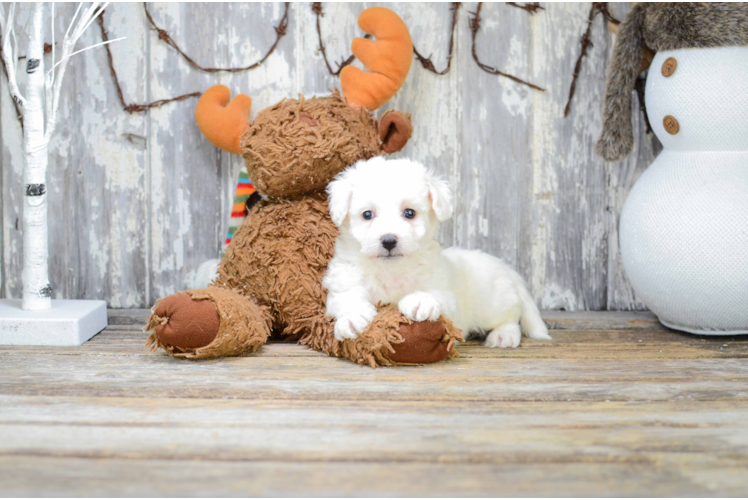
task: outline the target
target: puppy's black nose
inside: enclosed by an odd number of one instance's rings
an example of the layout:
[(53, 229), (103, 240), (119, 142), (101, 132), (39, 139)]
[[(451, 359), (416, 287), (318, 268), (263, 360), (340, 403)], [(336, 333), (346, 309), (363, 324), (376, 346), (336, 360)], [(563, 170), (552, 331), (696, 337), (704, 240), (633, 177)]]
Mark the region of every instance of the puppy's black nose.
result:
[(382, 246), (389, 251), (390, 251), (396, 247), (397, 243), (397, 238), (396, 236), (391, 234), (386, 234), (388, 235), (385, 235), (381, 238)]

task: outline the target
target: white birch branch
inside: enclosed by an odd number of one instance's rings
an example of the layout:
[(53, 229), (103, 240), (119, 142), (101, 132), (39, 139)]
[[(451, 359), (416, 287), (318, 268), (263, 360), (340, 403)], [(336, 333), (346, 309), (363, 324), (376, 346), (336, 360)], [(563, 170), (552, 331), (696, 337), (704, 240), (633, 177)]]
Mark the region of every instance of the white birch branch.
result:
[(54, 12), (55, 2), (51, 1), (51, 12), (50, 19), (52, 38), (51, 36), (52, 60), (52, 64), (53, 66), (50, 72), (45, 75), (45, 117), (49, 117), (51, 113), (52, 95), (51, 91), (52, 87), (46, 83), (51, 78), (52, 82), (54, 79), (55, 51), (55, 23)]
[[(94, 2), (78, 20), (78, 16), (82, 4), (80, 4), (67, 30), (63, 44), (61, 58), (59, 62), (53, 63), (52, 72), (52, 77), (47, 79), (47, 87), (51, 89), (52, 101), (50, 108), (51, 112), (47, 115), (46, 137), (48, 141), (54, 132), (57, 122), (57, 114), (62, 83), (69, 59), (74, 55), (94, 47), (105, 44), (103, 42), (87, 48), (74, 52), (73, 50), (76, 44), (85, 31), (96, 18), (103, 13), (104, 9), (109, 5), (109, 2)], [(59, 65), (56, 76), (54, 70)]]
[(10, 94), (20, 108), (26, 107), (26, 98), (21, 94), (17, 82), (16, 63), (18, 56), (14, 47), (15, 35), (14, 29), (15, 19), (15, 12), (16, 4), (12, 3), (9, 8), (7, 19), (5, 20), (3, 34), (3, 50)]

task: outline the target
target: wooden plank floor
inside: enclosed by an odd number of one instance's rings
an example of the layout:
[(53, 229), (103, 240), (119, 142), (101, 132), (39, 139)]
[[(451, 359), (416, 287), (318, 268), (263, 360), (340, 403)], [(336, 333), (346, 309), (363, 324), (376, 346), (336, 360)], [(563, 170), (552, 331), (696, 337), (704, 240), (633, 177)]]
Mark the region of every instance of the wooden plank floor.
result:
[(547, 313), (554, 341), (523, 340), (521, 347), (513, 350), (486, 349), (474, 342), (459, 346), (459, 359), (430, 366), (372, 369), (329, 357), (292, 344), (271, 344), (249, 357), (197, 362), (181, 361), (144, 349), (143, 311), (111, 312), (109, 328), (78, 348), (0, 347), (0, 496), (126, 496), (159, 495), (197, 496), (382, 495), (415, 496), (663, 496), (745, 496), (748, 487), (748, 337), (702, 337), (665, 330), (647, 313)]

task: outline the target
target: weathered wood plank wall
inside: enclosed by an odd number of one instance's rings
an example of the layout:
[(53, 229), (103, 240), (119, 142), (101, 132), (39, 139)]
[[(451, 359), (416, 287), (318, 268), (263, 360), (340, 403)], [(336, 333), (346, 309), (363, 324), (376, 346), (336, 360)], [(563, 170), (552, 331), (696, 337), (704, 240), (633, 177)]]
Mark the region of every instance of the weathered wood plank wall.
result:
[[(387, 106), (414, 113), (415, 133), (403, 154), (434, 166), (456, 185), (457, 213), (442, 229), (442, 242), (491, 251), (513, 265), (526, 277), (541, 308), (586, 309), (642, 309), (623, 273), (617, 241), (617, 219), (629, 188), (658, 151), (636, 114), (637, 149), (627, 161), (608, 165), (593, 154), (600, 126), (601, 98), (613, 40), (600, 17), (595, 19), (588, 58), (584, 61), (571, 114), (564, 119), (563, 111), (590, 3), (543, 4), (545, 10), (533, 15), (504, 4), (484, 4), (478, 42), (478, 55), (486, 63), (542, 86), (547, 92), (535, 91), (509, 80), (484, 73), (472, 60), (468, 19), (476, 4), (468, 2), (460, 8), (451, 72), (441, 77), (426, 71), (415, 61), (403, 89)], [(103, 49), (79, 54), (70, 67), (61, 104), (62, 118), (51, 147), (49, 175), (51, 282), (56, 298), (105, 298), (112, 307), (146, 307), (162, 296), (185, 288), (197, 266), (220, 251), (241, 159), (218, 151), (203, 139), (193, 121), (194, 99), (131, 115), (121, 110)], [(263, 66), (250, 72), (206, 74), (193, 69), (151, 30), (140, 4), (113, 4), (104, 15), (111, 37), (128, 36), (111, 47), (127, 101), (146, 102), (223, 84), (253, 97), (253, 114), (285, 97), (324, 93), (339, 82), (327, 73), (318, 50), (315, 20), (310, 3), (291, 4), (288, 32)], [(153, 16), (197, 62), (211, 66), (240, 66), (259, 59), (273, 42), (283, 4), (149, 4)], [(4, 80), (0, 92), (2, 156), (2, 297), (20, 296), (21, 230), (20, 198), (22, 177), (21, 132)], [(446, 63), (451, 4), (387, 4), (406, 20), (420, 53), (431, 55), (440, 70)], [(355, 19), (368, 4), (329, 4), (324, 4), (323, 37), (332, 61), (348, 57), (351, 38), (360, 34)], [(63, 32), (75, 6), (60, 4), (57, 22), (58, 37)], [(92, 26), (82, 42), (87, 46), (100, 40), (99, 26)], [(613, 4), (613, 14), (622, 19), (629, 4)]]

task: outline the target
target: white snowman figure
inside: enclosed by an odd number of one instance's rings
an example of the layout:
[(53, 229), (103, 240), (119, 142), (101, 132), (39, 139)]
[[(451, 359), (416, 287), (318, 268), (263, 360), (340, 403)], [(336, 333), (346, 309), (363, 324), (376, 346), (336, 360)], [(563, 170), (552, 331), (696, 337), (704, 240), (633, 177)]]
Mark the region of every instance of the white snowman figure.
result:
[[(657, 51), (648, 72), (645, 95), (646, 107), (652, 129), (665, 148), (638, 180), (629, 194), (620, 217), (619, 240), (625, 270), (635, 292), (666, 326), (693, 333), (723, 335), (748, 333), (748, 13), (744, 4), (738, 8), (738, 23), (730, 13), (707, 11), (694, 13), (693, 8), (710, 9), (702, 4), (697, 7), (670, 6), (648, 7), (644, 4), (635, 6), (619, 30), (608, 86), (621, 82), (621, 68), (635, 79), (642, 46), (621, 37), (634, 36)], [(613, 113), (622, 105), (620, 93), (607, 88), (603, 133), (597, 151), (612, 162), (630, 151), (630, 114), (627, 129)], [(680, 12), (689, 15), (675, 41), (657, 23)], [(639, 60), (623, 64), (619, 58), (636, 53)]]

